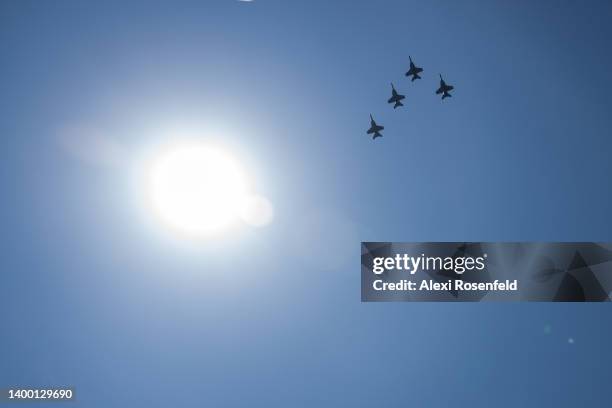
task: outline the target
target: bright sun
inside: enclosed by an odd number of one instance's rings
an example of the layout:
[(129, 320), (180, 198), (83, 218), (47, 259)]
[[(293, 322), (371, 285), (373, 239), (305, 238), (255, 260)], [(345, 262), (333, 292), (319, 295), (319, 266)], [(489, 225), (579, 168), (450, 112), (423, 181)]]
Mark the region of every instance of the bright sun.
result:
[(248, 200), (246, 180), (243, 171), (235, 160), (223, 151), (216, 148), (198, 144), (177, 147), (162, 154), (153, 162), (149, 178), (149, 193), (154, 209), (164, 222), (183, 232), (193, 235), (205, 235), (217, 232), (227, 227), (239, 218)]

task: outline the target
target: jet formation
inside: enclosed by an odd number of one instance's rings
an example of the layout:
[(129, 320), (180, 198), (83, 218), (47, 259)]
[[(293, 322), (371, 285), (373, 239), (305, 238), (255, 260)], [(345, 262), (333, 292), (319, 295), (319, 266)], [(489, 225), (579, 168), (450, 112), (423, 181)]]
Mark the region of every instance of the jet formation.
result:
[[(439, 88), (434, 92), (438, 95), (441, 95), (442, 100), (452, 96), (450, 93), (455, 87), (446, 83), (441, 74), (439, 74), (440, 79)], [(407, 77), (411, 77), (411, 82), (413, 82), (417, 79), (422, 79), (420, 75), (423, 71), (423, 67), (418, 67), (412, 60), (411, 56), (409, 56), (409, 68), (405, 75)], [(396, 109), (399, 107), (404, 106), (402, 102), (405, 98), (405, 95), (399, 94), (392, 82), (391, 86), (392, 96), (386, 101), (390, 104), (394, 104), (392, 108)], [(372, 114), (370, 114), (370, 118), (371, 122), (370, 127), (367, 131), (367, 135), (372, 135), (372, 140), (383, 136), (381, 132), (385, 127), (377, 124), (373, 118)]]

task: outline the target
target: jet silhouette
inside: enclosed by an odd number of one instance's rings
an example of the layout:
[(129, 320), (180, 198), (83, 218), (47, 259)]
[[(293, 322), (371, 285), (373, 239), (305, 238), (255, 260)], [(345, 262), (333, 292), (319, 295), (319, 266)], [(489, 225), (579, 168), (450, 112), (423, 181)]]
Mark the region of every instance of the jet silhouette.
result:
[(410, 67), (408, 71), (405, 75), (408, 76), (412, 76), (411, 82), (412, 81), (416, 79), (421, 79), (421, 78), (418, 74), (422, 72), (424, 70), (421, 68), (416, 66), (413, 62), (410, 56), (409, 57), (410, 63)]
[(400, 106), (404, 106), (402, 105), (401, 100), (405, 99), (405, 96), (398, 93), (394, 87), (394, 86), (391, 82), (392, 90), (392, 96), (388, 101), (388, 103), (395, 103), (394, 108), (394, 109)]
[(377, 138), (378, 137), (382, 137), (382, 134), (380, 133), (384, 128), (384, 126), (377, 125), (373, 118), (371, 114), (370, 113), (371, 125), (367, 133), (368, 134), (373, 134), (372, 138), (373, 140)]
[(436, 94), (442, 94), (442, 100), (448, 97), (449, 97), (453, 96), (448, 92), (454, 89), (455, 88), (451, 85), (447, 85), (445, 81), (443, 79), (441, 73), (440, 75), (440, 87), (437, 89)]

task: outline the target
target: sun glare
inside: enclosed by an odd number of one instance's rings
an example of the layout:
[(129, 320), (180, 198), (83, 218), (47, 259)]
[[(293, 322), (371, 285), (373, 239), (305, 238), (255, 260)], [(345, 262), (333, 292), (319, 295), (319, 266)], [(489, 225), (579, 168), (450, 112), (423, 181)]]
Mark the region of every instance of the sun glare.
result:
[(150, 172), (149, 189), (153, 208), (165, 223), (182, 232), (192, 235), (205, 235), (217, 232), (233, 224), (241, 215), (248, 200), (246, 180), (243, 171), (233, 158), (221, 150), (203, 145), (195, 144), (178, 147), (164, 152), (154, 161)]

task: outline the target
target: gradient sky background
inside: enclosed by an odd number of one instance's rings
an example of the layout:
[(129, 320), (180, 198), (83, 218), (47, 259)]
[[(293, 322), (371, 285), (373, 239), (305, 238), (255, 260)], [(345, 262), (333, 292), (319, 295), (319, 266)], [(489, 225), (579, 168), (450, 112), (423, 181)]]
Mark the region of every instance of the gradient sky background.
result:
[[(611, 2), (303, 1), (259, 0), (249, 3), (226, 0), (182, 2), (49, 2), (9, 0), (0, 3), (1, 204), (0, 386), (75, 386), (80, 407), (250, 406), (522, 407), (609, 405), (612, 330), (609, 304), (360, 304), (360, 241), (531, 241), (612, 241), (612, 167)], [(199, 129), (203, 139), (220, 141), (250, 169), (258, 190), (274, 203), (277, 216), (268, 228), (241, 228), (212, 241), (180, 241), (150, 218), (139, 177), (139, 158), (152, 147), (182, 133), (175, 129)], [(453, 97), (442, 102), (434, 95), (439, 71), (456, 87)], [(407, 98), (404, 108), (394, 111), (387, 103), (391, 80)], [(366, 136), (370, 112), (386, 127), (383, 138), (374, 142)], [(424, 70), (423, 80), (410, 83), (404, 76), (410, 54)], [(65, 144), (67, 133), (83, 145)]]

